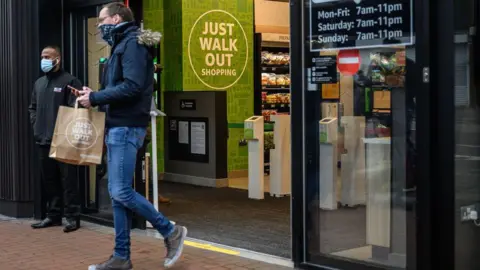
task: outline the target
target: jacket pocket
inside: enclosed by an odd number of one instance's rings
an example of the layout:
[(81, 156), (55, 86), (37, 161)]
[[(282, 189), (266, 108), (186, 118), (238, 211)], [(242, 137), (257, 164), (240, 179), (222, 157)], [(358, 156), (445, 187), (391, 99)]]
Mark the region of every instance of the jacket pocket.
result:
[(38, 117), (33, 125), (34, 137), (35, 142), (41, 142), (43, 138), (44, 132), (44, 131), (45, 130), (41, 129), (40, 124), (38, 119)]

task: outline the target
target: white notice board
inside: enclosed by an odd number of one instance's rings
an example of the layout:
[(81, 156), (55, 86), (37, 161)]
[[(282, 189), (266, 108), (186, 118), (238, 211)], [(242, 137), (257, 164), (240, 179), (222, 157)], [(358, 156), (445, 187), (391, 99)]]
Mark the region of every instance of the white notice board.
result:
[(189, 142), (188, 122), (186, 121), (179, 121), (178, 124), (178, 142), (181, 144), (188, 144)]
[(191, 144), (191, 153), (194, 154), (206, 155), (206, 123), (204, 122), (191, 122), (190, 130)]

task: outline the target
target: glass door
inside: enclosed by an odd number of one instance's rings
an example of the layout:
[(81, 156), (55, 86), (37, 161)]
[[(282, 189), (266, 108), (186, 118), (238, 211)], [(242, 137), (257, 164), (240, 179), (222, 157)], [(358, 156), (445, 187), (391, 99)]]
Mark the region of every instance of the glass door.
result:
[[(68, 25), (67, 34), (65, 39), (67, 59), (65, 66), (74, 75), (87, 86), (94, 90), (100, 89), (100, 78), (102, 64), (109, 56), (110, 52), (110, 48), (102, 39), (98, 29), (96, 28), (98, 14), (102, 6), (90, 6), (81, 8), (73, 8), (67, 12), (68, 16), (66, 25)], [(84, 213), (104, 222), (110, 223), (113, 219), (111, 204), (107, 186), (108, 185), (106, 160), (104, 154), (104, 161), (101, 165), (84, 167), (80, 171), (80, 183), (82, 194), (82, 204)]]
[[(66, 58), (65, 65), (66, 69), (68, 70), (81, 81), (95, 91), (101, 88), (100, 78), (102, 73), (103, 66), (110, 54), (110, 46), (104, 42), (96, 25), (98, 15), (102, 7), (101, 5), (92, 5), (85, 7), (71, 7), (67, 8), (65, 25), (68, 26), (65, 37)], [(113, 225), (113, 213), (110, 196), (108, 190), (108, 177), (107, 173), (108, 169), (106, 162), (106, 153), (104, 153), (102, 165), (82, 167), (79, 174), (80, 188), (82, 195), (82, 208), (86, 218), (109, 225)], [(138, 152), (133, 188), (142, 195), (146, 194), (144, 168), (146, 145)], [(146, 223), (143, 218), (134, 214), (132, 223), (135, 228), (146, 229)], [(134, 7), (135, 11), (142, 10), (138, 4)], [(141, 18), (141, 12), (136, 12), (140, 16), (136, 18)]]
[(448, 101), (455, 116), (453, 125), (455, 146), (452, 156), (454, 168), (455, 204), (454, 216), (455, 224), (455, 269), (473, 270), (478, 268), (478, 263), (480, 252), (480, 245), (478, 240), (480, 235), (480, 220), (473, 220), (471, 213), (480, 211), (480, 98), (480, 36), (478, 32), (479, 27), (480, 3), (476, 1), (454, 1), (454, 27), (455, 35), (451, 38), (454, 43), (454, 53), (455, 70), (453, 70), (455, 87), (453, 93), (449, 93), (452, 98)]
[[(351, 269), (416, 269), (417, 199), (418, 160), (417, 141), (417, 123), (428, 121), (429, 112), (423, 106), (425, 85), (428, 81), (428, 68), (424, 70), (423, 45), (428, 41), (419, 34), (426, 29), (414, 27), (422, 22), (416, 18), (424, 17), (423, 0), (302, 0), (302, 7), (292, 6), (292, 64), (303, 68), (292, 68), (292, 125), (296, 131), (292, 133), (292, 150), (295, 156), (303, 157), (293, 161), (292, 193), (296, 195), (293, 200), (293, 221), (300, 220), (299, 224), (291, 223), (294, 230), (294, 260), (306, 265)], [(294, 15), (301, 18), (295, 23)], [(421, 112), (425, 117), (416, 119)]]

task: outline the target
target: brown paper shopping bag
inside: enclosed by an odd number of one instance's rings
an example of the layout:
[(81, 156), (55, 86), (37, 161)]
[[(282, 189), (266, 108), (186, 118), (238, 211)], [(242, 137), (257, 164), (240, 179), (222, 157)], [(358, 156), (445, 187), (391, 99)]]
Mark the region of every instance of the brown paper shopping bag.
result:
[(101, 164), (103, 151), (105, 122), (105, 113), (101, 112), (97, 112), (90, 109), (78, 108), (77, 102), (75, 108), (60, 106), (53, 135), (49, 157), (65, 163), (76, 165), (92, 165)]

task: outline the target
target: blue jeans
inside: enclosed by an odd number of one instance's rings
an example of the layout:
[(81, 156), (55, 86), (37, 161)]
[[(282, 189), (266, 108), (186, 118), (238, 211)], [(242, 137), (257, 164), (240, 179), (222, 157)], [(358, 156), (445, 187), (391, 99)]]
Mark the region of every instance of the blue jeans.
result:
[(146, 133), (146, 128), (115, 127), (108, 130), (106, 138), (108, 165), (108, 188), (112, 202), (115, 232), (115, 243), (114, 256), (124, 259), (130, 259), (130, 233), (132, 222), (132, 212), (142, 216), (154, 226), (163, 237), (167, 237), (173, 232), (174, 228), (170, 221), (154, 208), (154, 206), (143, 196), (134, 191), (133, 186), (133, 181), (136, 162), (137, 150), (142, 147)]

